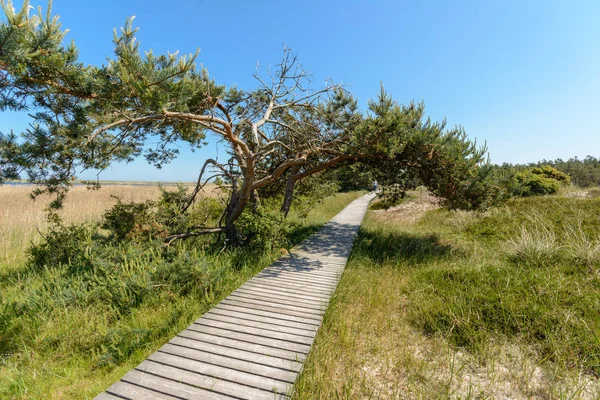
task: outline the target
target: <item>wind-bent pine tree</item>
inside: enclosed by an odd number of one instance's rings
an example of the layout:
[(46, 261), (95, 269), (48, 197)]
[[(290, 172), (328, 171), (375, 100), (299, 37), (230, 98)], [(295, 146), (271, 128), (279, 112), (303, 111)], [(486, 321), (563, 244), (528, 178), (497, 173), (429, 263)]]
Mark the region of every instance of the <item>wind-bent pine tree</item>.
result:
[(424, 105), (399, 106), (382, 90), (377, 100), (370, 103), (370, 112), (363, 116), (358, 110), (357, 103), (341, 86), (330, 83), (316, 90), (311, 88), (311, 79), (290, 49), (284, 49), (282, 60), (275, 71), (266, 71), (268, 79), (256, 71), (257, 88), (249, 91), (217, 85), (205, 69), (195, 66), (198, 53), (180, 57), (177, 52), (160, 55), (140, 51), (132, 18), (114, 36), (114, 54), (104, 66), (85, 65), (78, 61), (78, 51), (74, 44), (63, 44), (66, 32), (52, 13), (50, 2), (45, 14), (40, 7), (34, 15), (27, 0), (17, 12), (10, 1), (0, 0), (4, 14), (0, 27), (0, 109), (29, 112), (32, 118), (31, 127), (19, 136), (13, 133), (0, 134), (0, 182), (27, 174), (31, 182), (42, 185), (33, 195), (48, 192), (57, 196), (53, 206), (59, 206), (70, 186), (82, 170), (104, 170), (113, 163), (143, 156), (157, 168), (177, 157), (177, 144), (186, 143), (193, 148), (205, 145), (209, 134), (215, 136), (227, 145), (229, 160), (208, 159), (201, 167), (197, 185), (180, 208), (185, 213), (208, 180), (221, 176), (231, 185), (227, 205), (219, 226), (200, 226), (168, 236), (165, 241), (222, 231), (233, 244), (239, 240), (236, 222), (261, 188), (285, 182), (281, 209), (286, 215), (291, 207), (295, 184), (305, 178), (346, 162), (361, 162), (373, 169), (413, 169), (437, 195), (458, 199), (465, 194), (470, 176), (477, 173), (485, 151), (469, 141), (461, 127), (445, 131), (445, 125), (424, 120)]

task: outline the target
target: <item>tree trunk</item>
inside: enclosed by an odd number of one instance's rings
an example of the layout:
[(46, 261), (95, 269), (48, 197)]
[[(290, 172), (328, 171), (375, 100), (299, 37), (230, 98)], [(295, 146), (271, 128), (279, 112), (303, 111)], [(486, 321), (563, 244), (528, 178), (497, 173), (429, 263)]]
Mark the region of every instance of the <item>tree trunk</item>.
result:
[(261, 202), (260, 198), (256, 190), (253, 190), (251, 195), (250, 197), (250, 201), (252, 205), (252, 209), (255, 213), (260, 206), (261, 204)]
[(239, 217), (242, 213), (247, 203), (247, 200), (244, 202), (239, 192), (234, 192), (231, 197), (228, 205), (226, 214), (225, 219), (225, 232), (227, 240), (230, 244), (237, 244), (240, 238), (239, 237), (237, 228), (235, 223)]
[(282, 205), (280, 210), (286, 218), (291, 208), (293, 200), (294, 189), (296, 181), (296, 175), (299, 169), (298, 165), (291, 168), (290, 173), (288, 177), (284, 197), (284, 201)]

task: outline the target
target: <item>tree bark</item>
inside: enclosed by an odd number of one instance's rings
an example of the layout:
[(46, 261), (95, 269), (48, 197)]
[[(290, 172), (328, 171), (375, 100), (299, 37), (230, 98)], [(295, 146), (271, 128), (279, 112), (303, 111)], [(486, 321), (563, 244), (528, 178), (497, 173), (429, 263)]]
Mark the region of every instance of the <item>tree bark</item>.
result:
[(289, 211), (290, 211), (293, 199), (295, 183), (296, 183), (296, 175), (299, 169), (299, 166), (294, 166), (290, 169), (290, 173), (288, 177), (284, 197), (284, 201), (282, 205), (280, 210), (287, 219)]
[(232, 183), (232, 193), (225, 217), (225, 231), (227, 239), (231, 244), (239, 243), (240, 239), (235, 223), (239, 218), (249, 203), (252, 196), (255, 173), (255, 161), (253, 157), (248, 157), (246, 165), (243, 172), (243, 181), (238, 191), (237, 184), (234, 179)]

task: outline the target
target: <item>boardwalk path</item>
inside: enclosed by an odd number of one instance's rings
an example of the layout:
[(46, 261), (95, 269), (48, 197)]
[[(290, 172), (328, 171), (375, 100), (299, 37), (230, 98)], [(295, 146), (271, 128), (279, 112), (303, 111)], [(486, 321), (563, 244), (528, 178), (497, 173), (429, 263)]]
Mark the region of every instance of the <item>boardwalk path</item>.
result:
[(287, 398), (311, 347), (325, 311), (347, 261), (355, 237), (373, 195), (369, 194), (357, 199), (332, 219), (321, 229), (292, 250), (291, 254), (281, 258), (249, 280), (131, 371), (95, 399), (264, 399)]

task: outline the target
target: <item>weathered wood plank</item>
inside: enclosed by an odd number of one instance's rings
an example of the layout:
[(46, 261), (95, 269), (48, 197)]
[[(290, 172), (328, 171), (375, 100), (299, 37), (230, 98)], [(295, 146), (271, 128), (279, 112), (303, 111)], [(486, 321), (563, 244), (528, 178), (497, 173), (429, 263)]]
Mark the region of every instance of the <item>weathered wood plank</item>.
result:
[(299, 309), (299, 311), (304, 312), (305, 309), (307, 313), (318, 315), (323, 315), (323, 307), (315, 306), (311, 306), (306, 304), (289, 301), (281, 299), (278, 301), (274, 302), (273, 299), (267, 296), (262, 296), (258, 294), (232, 293), (229, 297), (237, 299), (241, 301), (250, 300), (268, 304), (272, 304), (276, 303), (280, 306), (287, 306), (294, 307), (294, 309)]
[(257, 328), (296, 335), (309, 338), (313, 338), (317, 332), (314, 331), (309, 331), (285, 326), (275, 325), (271, 323), (267, 323), (254, 320), (241, 319), (231, 315), (222, 315), (213, 312), (205, 313), (202, 318), (235, 324), (242, 326)]
[(227, 348), (242, 350), (254, 353), (260, 355), (266, 355), (280, 358), (284, 360), (303, 362), (305, 359), (305, 354), (294, 351), (281, 349), (240, 340), (238, 339), (233, 339), (195, 331), (185, 330), (179, 333), (178, 337), (194, 340), (206, 343), (212, 343)]
[(260, 337), (275, 339), (292, 343), (303, 344), (310, 346), (312, 344), (313, 338), (299, 335), (280, 332), (276, 331), (244, 326), (232, 323), (225, 322), (209, 319), (201, 318), (195, 322), (196, 325), (201, 326), (205, 326), (227, 330), (233, 332), (243, 333)]
[(316, 315), (312, 315), (308, 313), (294, 309), (289, 308), (285, 306), (277, 304), (267, 305), (257, 304), (257, 302), (247, 301), (242, 301), (235, 299), (231, 299), (227, 298), (222, 301), (222, 303), (232, 305), (237, 305), (241, 307), (249, 307), (261, 310), (279, 312), (287, 315), (301, 317), (306, 319), (311, 320), (318, 325), (320, 324), (320, 318)]
[(245, 399), (256, 399), (273, 400), (273, 394), (267, 391), (212, 377), (177, 368), (166, 364), (161, 364), (150, 361), (143, 361), (136, 369), (140, 371), (148, 373), (188, 385), (212, 391), (222, 395), (227, 395)]
[(148, 360), (202, 375), (209, 376), (223, 380), (269, 391), (275, 390), (279, 393), (284, 393), (292, 386), (287, 382), (271, 378), (229, 368), (190, 359), (158, 351), (150, 356)]
[(121, 400), (124, 398), (112, 395), (106, 392), (104, 392), (95, 397), (96, 400)]
[(294, 288), (283, 287), (267, 280), (261, 281), (256, 280), (247, 282), (243, 287), (262, 288), (268, 290), (278, 290), (282, 293), (293, 295), (308, 296), (314, 299), (328, 302), (330, 297), (325, 294), (316, 293), (312, 292), (308, 292), (299, 288), (292, 289)]
[(203, 325), (193, 324), (187, 329), (197, 332), (211, 334), (232, 339), (236, 339), (256, 344), (260, 344), (271, 347), (276, 348), (293, 351), (299, 353), (308, 354), (310, 346), (272, 338), (237, 332), (225, 329)]
[(275, 274), (277, 275), (270, 274), (264, 273), (266, 274), (257, 275), (252, 279), (268, 279), (270, 280), (276, 278), (285, 279), (286, 281), (302, 283), (309, 283), (317, 287), (322, 287), (323, 289), (330, 290), (336, 286), (336, 281), (338, 278), (317, 279), (311, 275), (305, 275), (290, 273), (286, 273), (285, 275)]
[[(172, 396), (136, 385), (130, 383), (122, 380), (114, 384), (107, 389), (107, 393), (117, 396), (119, 399), (142, 400), (176, 400), (177, 398)], [(95, 399), (97, 400), (100, 398), (96, 397)]]
[(232, 370), (244, 372), (249, 374), (267, 377), (285, 382), (293, 383), (297, 373), (293, 371), (285, 370), (280, 368), (268, 366), (258, 363), (251, 362), (230, 357), (207, 352), (203, 350), (199, 350), (168, 343), (159, 349), (158, 353), (163, 353), (167, 354), (224, 368), (228, 370)]
[(181, 398), (190, 400), (195, 399), (224, 400), (229, 399), (229, 397), (215, 392), (180, 383), (176, 381), (140, 371), (134, 369), (126, 374), (122, 379), (122, 382), (132, 384), (149, 391), (159, 392), (160, 394), (155, 397), (150, 397), (151, 393), (146, 393), (138, 399), (164, 399)]
[(280, 312), (269, 310), (261, 310), (248, 306), (243, 306), (231, 305), (223, 303), (219, 303), (215, 308), (237, 311), (259, 316), (263, 316), (281, 320), (286, 321), (301, 323), (306, 325), (307, 329), (313, 327), (317, 330), (319, 326), (319, 323), (311, 319), (288, 315)]
[(329, 299), (334, 289), (323, 289), (312, 286), (308, 283), (295, 283), (276, 278), (260, 278), (258, 279), (253, 279), (252, 282), (247, 282), (253, 284), (257, 284), (272, 287), (279, 288), (282, 290), (286, 290), (302, 292), (316, 297), (320, 297), (324, 299)]
[(261, 278), (275, 278), (298, 279), (304, 281), (309, 280), (310, 282), (330, 287), (341, 276), (342, 270), (336, 271), (329, 275), (320, 275), (315, 272), (303, 270), (287, 271), (283, 271), (275, 269), (266, 269), (252, 278), (252, 279)]
[(263, 293), (269, 296), (282, 296), (289, 299), (292, 299), (299, 302), (311, 304), (320, 304), (325, 305), (329, 303), (329, 301), (325, 299), (312, 297), (308, 295), (297, 294), (293, 294), (279, 289), (271, 288), (260, 287), (253, 285), (249, 284), (245, 284), (236, 290), (251, 293)]
[(314, 325), (310, 325), (303, 322), (296, 322), (292, 320), (277, 318), (279, 314), (268, 313), (258, 314), (254, 314), (245, 309), (233, 308), (223, 305), (218, 305), (209, 310), (213, 313), (217, 313), (221, 315), (225, 315), (245, 319), (249, 319), (253, 321), (264, 322), (280, 327), (289, 327), (313, 333), (318, 330), (318, 326)]
[(251, 287), (243, 286), (239, 288), (233, 293), (241, 293), (249, 295), (257, 296), (261, 296), (266, 298), (275, 299), (286, 299), (295, 302), (295, 304), (307, 305), (321, 308), (325, 307), (329, 302), (317, 299), (312, 299), (305, 297), (292, 296), (289, 294), (281, 291), (275, 290), (256, 290)]
[(211, 353), (225, 356), (236, 359), (253, 362), (260, 364), (294, 372), (298, 372), (301, 370), (302, 364), (298, 362), (285, 359), (278, 357), (260, 354), (253, 352), (232, 348), (185, 338), (186, 337), (177, 336), (170, 340), (169, 343)]

